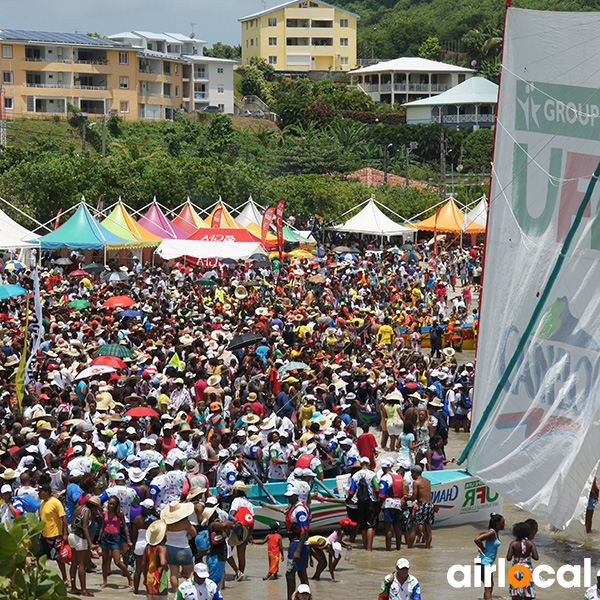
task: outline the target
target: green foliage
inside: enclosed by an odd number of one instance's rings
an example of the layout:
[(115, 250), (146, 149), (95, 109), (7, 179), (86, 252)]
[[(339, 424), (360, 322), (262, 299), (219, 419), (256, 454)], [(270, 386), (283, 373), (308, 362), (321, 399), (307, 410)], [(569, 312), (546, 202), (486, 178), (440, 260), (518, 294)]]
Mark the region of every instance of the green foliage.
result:
[(230, 117), (222, 113), (218, 113), (212, 118), (208, 127), (208, 138), (212, 151), (219, 153), (225, 151), (232, 142), (234, 133), (232, 122)]
[(25, 516), (16, 518), (13, 525), (7, 532), (4, 528), (0, 528), (0, 600), (64, 600), (68, 598), (65, 584), (55, 570), (47, 567), (45, 556), (38, 561), (34, 558), (37, 547), (37, 539), (44, 526), (32, 513)]
[(205, 48), (202, 55), (209, 57), (219, 58), (235, 60), (240, 60), (241, 56), (241, 45), (232, 46), (219, 42), (215, 42), (211, 48)]
[(258, 68), (254, 66), (249, 66), (244, 69), (244, 75), (240, 84), (240, 90), (243, 96), (255, 95), (268, 104), (271, 102), (271, 96), (269, 86), (262, 71)]
[(464, 172), (488, 172), (492, 156), (494, 135), (491, 129), (481, 128), (469, 134), (462, 143), (463, 161)]
[(419, 57), (426, 59), (433, 60), (439, 60), (441, 51), (441, 46), (440, 46), (438, 38), (434, 36), (435, 37), (429, 37), (423, 42), (419, 48)]
[(266, 61), (266, 59), (256, 56), (250, 57), (249, 65), (255, 67), (260, 71), (261, 71), (266, 81), (273, 81), (275, 78), (275, 71), (273, 66)]

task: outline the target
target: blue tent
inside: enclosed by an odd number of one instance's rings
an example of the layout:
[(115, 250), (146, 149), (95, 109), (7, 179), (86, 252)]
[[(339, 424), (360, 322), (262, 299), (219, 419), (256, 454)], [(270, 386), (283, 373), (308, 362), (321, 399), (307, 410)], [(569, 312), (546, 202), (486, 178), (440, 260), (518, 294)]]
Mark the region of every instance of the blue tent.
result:
[(43, 249), (51, 249), (65, 248), (74, 249), (102, 249), (106, 247), (115, 248), (122, 248), (132, 243), (128, 240), (120, 237), (110, 231), (95, 220), (84, 202), (82, 202), (73, 216), (56, 230), (36, 240)]

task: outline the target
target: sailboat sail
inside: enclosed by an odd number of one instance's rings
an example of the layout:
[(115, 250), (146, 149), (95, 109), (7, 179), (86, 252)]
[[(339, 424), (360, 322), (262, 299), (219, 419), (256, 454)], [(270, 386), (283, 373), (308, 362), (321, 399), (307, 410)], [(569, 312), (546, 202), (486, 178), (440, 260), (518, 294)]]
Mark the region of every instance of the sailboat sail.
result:
[(462, 458), (468, 457), (468, 468), (507, 499), (562, 528), (574, 525), (584, 514), (587, 498), (600, 457), (598, 430), (600, 414), (600, 226), (599, 204), (600, 188), (593, 175), (600, 161), (600, 101), (598, 56), (600, 52), (600, 13), (560, 13), (509, 8), (507, 15), (490, 201), (471, 441)]

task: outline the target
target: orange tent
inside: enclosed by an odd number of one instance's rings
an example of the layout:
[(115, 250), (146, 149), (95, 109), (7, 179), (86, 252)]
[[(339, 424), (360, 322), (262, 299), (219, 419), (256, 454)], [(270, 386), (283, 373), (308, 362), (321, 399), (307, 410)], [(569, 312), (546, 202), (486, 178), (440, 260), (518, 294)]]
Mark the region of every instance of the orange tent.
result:
[(460, 233), (481, 233), (485, 231), (485, 226), (476, 223), (468, 219), (462, 211), (461, 212), (451, 197), (446, 204), (440, 209), (437, 219), (435, 214), (425, 220), (412, 224), (419, 230), (428, 231), (447, 232), (459, 234)]

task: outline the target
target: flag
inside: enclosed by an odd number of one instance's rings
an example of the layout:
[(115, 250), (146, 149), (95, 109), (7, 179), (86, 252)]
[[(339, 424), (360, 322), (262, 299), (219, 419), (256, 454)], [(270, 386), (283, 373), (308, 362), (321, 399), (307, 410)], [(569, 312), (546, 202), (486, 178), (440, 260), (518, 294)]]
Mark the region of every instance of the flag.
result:
[(15, 388), (19, 410), (21, 411), (23, 396), (24, 398), (25, 371), (27, 347), (27, 336), (29, 317), (29, 296), (26, 302), (26, 307), (25, 324), (23, 330), (23, 348), (20, 360), (15, 379)]
[(60, 208), (56, 218), (54, 230), (55, 230), (59, 227), (60, 217), (62, 212), (62, 208)]
[(223, 207), (219, 207), (213, 214), (211, 224), (211, 228), (220, 228), (221, 221), (223, 212)]
[(36, 266), (33, 272), (34, 302), (34, 307), (30, 327), (32, 343), (29, 359), (27, 361), (25, 368), (24, 382), (27, 384), (35, 380), (34, 364), (41, 342), (43, 332), (42, 313), (40, 294), (38, 268)]
[(277, 239), (279, 254), (280, 262), (282, 258), (283, 246), (284, 242), (283, 237), (283, 220), (284, 202), (286, 202), (282, 199), (278, 201), (276, 208), (276, 221), (277, 235)]
[(168, 365), (176, 367), (179, 371), (183, 371), (185, 367), (185, 365), (180, 359), (177, 352), (175, 352), (171, 358), (168, 363)]
[(463, 223), (461, 227), (461, 232), (465, 232), (468, 226), (468, 218), (466, 213), (465, 212)]
[(263, 246), (265, 245), (266, 239), (267, 234), (275, 212), (275, 207), (270, 207), (266, 209), (266, 210), (263, 216), (262, 224), (261, 229), (261, 237)]
[(97, 211), (101, 210), (100, 209), (101, 202), (102, 196), (102, 194), (100, 194), (98, 199), (97, 206)]
[(434, 238), (434, 256), (437, 256), (437, 223), (439, 215), (441, 211), (441, 207), (437, 209), (435, 217), (434, 228), (434, 234), (433, 232)]

